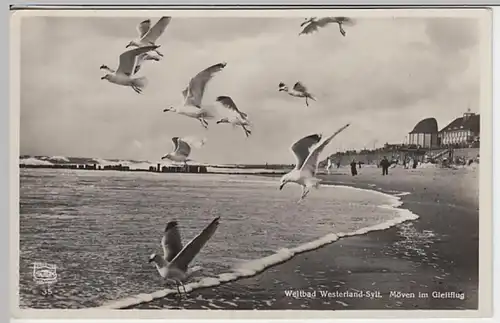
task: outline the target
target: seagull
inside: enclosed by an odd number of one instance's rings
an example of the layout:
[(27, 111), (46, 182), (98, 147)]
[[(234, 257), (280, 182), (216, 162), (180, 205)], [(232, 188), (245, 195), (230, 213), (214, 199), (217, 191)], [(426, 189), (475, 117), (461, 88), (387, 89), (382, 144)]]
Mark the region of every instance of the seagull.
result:
[(282, 190), (285, 185), (290, 182), (296, 183), (302, 186), (302, 195), (299, 202), (307, 196), (311, 187), (318, 188), (321, 180), (315, 177), (318, 166), (318, 159), (320, 154), (326, 146), (334, 137), (347, 128), (349, 123), (338, 130), (311, 151), (310, 148), (314, 145), (318, 144), (322, 137), (322, 134), (312, 134), (301, 139), (292, 145), (291, 149), (295, 155), (297, 160), (297, 163), (294, 169), (290, 172), (281, 177), (279, 189)]
[(149, 257), (149, 263), (153, 262), (161, 277), (167, 282), (173, 282), (175, 285), (180, 296), (181, 293), (178, 285), (182, 285), (185, 294), (186, 290), (183, 282), (192, 273), (188, 271), (188, 265), (200, 251), (201, 249), (212, 236), (215, 232), (219, 224), (220, 217), (216, 217), (206, 228), (186, 245), (183, 247), (179, 231), (177, 227), (178, 225), (177, 221), (171, 221), (167, 223), (161, 243), (164, 253), (163, 257), (154, 253)]
[(247, 126), (251, 126), (247, 118), (247, 114), (239, 110), (234, 102), (231, 97), (227, 96), (220, 96), (215, 100), (222, 104), (226, 108), (234, 114), (231, 118), (225, 117), (216, 122), (216, 124), (225, 123), (229, 123), (234, 126), (232, 127), (241, 126), (245, 133), (246, 137), (247, 137), (251, 134), (251, 130), (247, 129), (246, 125)]
[(116, 71), (109, 68), (105, 65), (101, 66), (101, 69), (106, 69), (110, 72), (101, 78), (101, 81), (105, 79), (112, 83), (125, 86), (129, 86), (133, 88), (136, 92), (140, 94), (147, 83), (147, 79), (144, 77), (134, 78), (130, 77), (135, 74), (138, 61), (137, 57), (142, 54), (157, 48), (160, 46), (147, 46), (133, 49), (127, 51), (123, 53), (119, 56), (119, 65)]
[(222, 70), (228, 64), (224, 63), (219, 63), (209, 67), (198, 73), (195, 77), (191, 79), (187, 87), (182, 92), (184, 102), (182, 106), (178, 107), (170, 107), (163, 110), (163, 112), (173, 112), (193, 118), (198, 119), (203, 127), (207, 129), (208, 127), (208, 122), (204, 119), (209, 118), (213, 118), (213, 115), (205, 108), (201, 105), (204, 92), (207, 84), (214, 74)]
[[(156, 24), (152, 28), (150, 19), (145, 20), (138, 24), (137, 29), (139, 35), (139, 39), (130, 41), (126, 48), (131, 46), (136, 47), (142, 47), (146, 46), (155, 45), (156, 40), (161, 36), (170, 22), (172, 17), (165, 16), (160, 18)], [(164, 57), (158, 50), (154, 49), (154, 50), (159, 56)]]
[(300, 25), (301, 27), (307, 24), (299, 34), (299, 36), (303, 34), (309, 34), (314, 32), (318, 30), (318, 27), (323, 27), (331, 23), (338, 23), (340, 32), (345, 38), (346, 33), (342, 26), (343, 24), (350, 25), (354, 25), (354, 20), (350, 18), (346, 17), (326, 17), (318, 20), (314, 16), (313, 18), (309, 18)]
[(183, 162), (186, 167), (187, 165), (187, 161), (191, 161), (188, 157), (191, 151), (191, 148), (189, 144), (185, 141), (178, 137), (173, 137), (172, 140), (174, 144), (174, 151), (171, 153), (166, 154), (161, 158), (162, 160), (167, 159), (168, 159), (175, 162)]
[[(149, 60), (160, 61), (159, 57), (150, 54), (146, 52), (141, 54), (137, 56), (136, 64), (133, 72), (132, 75), (134, 75), (138, 73), (141, 67), (143, 62)], [(110, 68), (106, 65), (101, 65), (100, 69), (108, 70), (109, 72), (113, 73), (117, 72), (115, 70)]]
[(289, 90), (285, 83), (281, 82), (279, 84), (279, 91), (283, 91), (294, 97), (301, 97), (305, 98), (306, 106), (309, 106), (308, 99), (310, 99), (314, 101), (316, 101), (316, 100), (312, 95), (312, 94), (308, 92), (306, 87), (300, 82), (296, 82), (292, 90)]

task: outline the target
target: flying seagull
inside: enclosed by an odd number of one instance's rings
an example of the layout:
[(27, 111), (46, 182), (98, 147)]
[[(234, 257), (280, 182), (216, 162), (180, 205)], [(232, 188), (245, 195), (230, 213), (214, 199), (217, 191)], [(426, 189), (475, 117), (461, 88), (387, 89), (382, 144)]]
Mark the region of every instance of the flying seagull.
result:
[(279, 91), (283, 91), (287, 93), (292, 96), (296, 97), (305, 98), (306, 106), (309, 106), (308, 99), (310, 99), (314, 101), (316, 101), (312, 94), (308, 92), (307, 88), (300, 82), (296, 82), (292, 90), (289, 90), (288, 86), (285, 83), (281, 82), (279, 84)]
[(216, 122), (216, 124), (224, 123), (228, 123), (234, 125), (232, 127), (241, 126), (245, 133), (246, 137), (247, 137), (251, 134), (251, 130), (246, 127), (251, 125), (247, 118), (247, 114), (239, 110), (234, 102), (231, 97), (227, 96), (220, 96), (215, 100), (223, 105), (222, 106), (229, 110), (232, 114), (232, 116), (223, 118)]
[[(137, 29), (139, 35), (139, 39), (130, 41), (126, 48), (131, 46), (136, 47), (142, 47), (147, 46), (154, 45), (157, 40), (163, 33), (170, 22), (172, 17), (165, 16), (160, 18), (156, 24), (151, 28), (151, 20), (149, 19), (143, 21), (138, 24)], [(160, 56), (164, 56), (158, 50), (154, 49), (154, 51)]]
[(188, 266), (190, 263), (215, 232), (219, 224), (220, 217), (216, 217), (205, 229), (187, 244), (183, 247), (178, 227), (177, 221), (171, 221), (167, 223), (161, 243), (164, 253), (163, 257), (154, 253), (149, 257), (149, 263), (153, 262), (161, 277), (167, 282), (173, 282), (175, 285), (180, 296), (181, 293), (178, 285), (182, 285), (185, 294), (187, 292), (183, 283), (189, 276)]
[(208, 128), (208, 123), (205, 119), (214, 117), (208, 110), (207, 108), (202, 106), (202, 100), (206, 85), (216, 73), (224, 69), (227, 63), (219, 63), (209, 67), (198, 73), (195, 77), (191, 79), (187, 87), (182, 92), (184, 102), (182, 106), (176, 107), (170, 107), (163, 110), (163, 112), (174, 112), (178, 114), (193, 118), (198, 119), (204, 128)]
[(133, 78), (131, 77), (135, 74), (138, 61), (137, 57), (142, 54), (157, 48), (160, 46), (148, 46), (132, 49), (127, 51), (123, 53), (119, 56), (119, 65), (116, 71), (113, 70), (104, 65), (100, 69), (106, 69), (110, 72), (101, 78), (101, 81), (105, 79), (112, 83), (125, 86), (129, 86), (133, 88), (136, 92), (140, 94), (147, 83), (147, 79), (145, 77)]
[(191, 147), (190, 146), (187, 142), (182, 139), (178, 137), (173, 137), (172, 139), (174, 146), (173, 152), (166, 154), (161, 158), (162, 160), (167, 159), (168, 159), (175, 162), (183, 162), (185, 166), (186, 164), (187, 166), (187, 161), (191, 161), (188, 158), (191, 151)]
[[(148, 60), (159, 61), (159, 57), (152, 55), (147, 52), (141, 54), (137, 56), (136, 60), (136, 64), (134, 68), (134, 70), (132, 74), (133, 75), (137, 74), (141, 68), (143, 62)], [(110, 68), (106, 65), (101, 65), (100, 69), (108, 70), (109, 72), (113, 73), (117, 72), (115, 70)]]
[(318, 30), (318, 27), (323, 27), (331, 23), (338, 23), (340, 32), (345, 38), (346, 33), (342, 26), (344, 25), (354, 25), (354, 20), (350, 18), (346, 17), (325, 17), (318, 20), (315, 16), (312, 18), (307, 19), (300, 26), (302, 27), (306, 25), (303, 29), (299, 34), (299, 36), (303, 34), (310, 34)]
[(299, 201), (305, 198), (311, 187), (318, 188), (321, 180), (315, 177), (318, 166), (318, 159), (320, 154), (333, 138), (348, 127), (349, 123), (338, 130), (311, 151), (310, 148), (314, 145), (318, 144), (322, 138), (322, 134), (312, 134), (301, 139), (292, 145), (291, 149), (296, 157), (297, 163), (294, 169), (281, 178), (279, 189), (282, 190), (285, 185), (290, 182), (296, 183), (302, 186), (302, 195)]

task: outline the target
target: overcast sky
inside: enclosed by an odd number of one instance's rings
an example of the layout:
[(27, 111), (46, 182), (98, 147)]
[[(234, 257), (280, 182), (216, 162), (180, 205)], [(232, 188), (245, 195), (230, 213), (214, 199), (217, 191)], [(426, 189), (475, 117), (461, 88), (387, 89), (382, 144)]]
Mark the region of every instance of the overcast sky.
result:
[[(310, 133), (321, 132), (326, 136), (348, 122), (352, 124), (325, 149), (325, 155), (343, 149), (372, 148), (375, 139), (378, 146), (386, 143), (402, 143), (409, 131), (423, 118), (436, 117), (440, 129), (470, 108), (474, 112), (479, 112), (479, 38), (477, 20), (461, 18), (358, 18), (355, 26), (345, 26), (347, 36), (343, 38), (334, 24), (311, 35), (298, 36), (303, 18), (174, 18), (158, 42), (165, 57), (159, 62), (145, 62), (140, 73), (148, 78), (148, 85), (141, 96), (131, 89), (99, 80), (106, 73), (98, 68), (102, 63), (115, 68), (126, 44), (136, 37), (136, 25), (145, 18), (96, 18), (26, 17), (22, 20), (21, 58), (21, 154), (156, 160), (172, 148), (171, 137), (195, 136), (208, 139), (204, 147), (193, 150), (192, 158), (200, 162), (221, 163), (254, 162), (293, 163), (294, 159), (289, 149), (293, 142)], [(246, 138), (242, 130), (212, 121), (206, 131), (197, 120), (162, 111), (165, 107), (181, 104), (181, 93), (191, 77), (206, 67), (219, 62), (227, 62), (226, 68), (214, 77), (207, 87), (203, 102), (210, 105), (218, 95), (230, 95), (241, 110), (246, 112), (254, 125), (252, 137)], [(279, 82), (283, 81), (291, 87), (300, 79), (318, 99), (307, 108), (302, 100), (277, 91)]]

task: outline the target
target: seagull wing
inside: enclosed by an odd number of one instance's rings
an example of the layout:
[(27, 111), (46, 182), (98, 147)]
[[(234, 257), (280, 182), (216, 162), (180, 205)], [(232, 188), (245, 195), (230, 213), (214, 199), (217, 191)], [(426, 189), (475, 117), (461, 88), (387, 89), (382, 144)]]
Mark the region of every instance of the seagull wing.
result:
[(300, 169), (310, 153), (309, 149), (320, 141), (322, 136), (319, 134), (312, 134), (301, 139), (292, 145), (291, 149), (294, 153), (297, 159), (297, 163), (294, 169)]
[(307, 88), (300, 82), (296, 82), (293, 88), (296, 91), (303, 93), (307, 93)]
[(151, 28), (148, 31), (141, 39), (142, 43), (147, 43), (154, 44), (156, 41), (162, 34), (163, 33), (170, 22), (171, 21), (171, 17), (165, 16), (160, 18), (156, 24)]
[(121, 54), (119, 58), (119, 66), (116, 73), (122, 73), (129, 76), (133, 73), (137, 64), (137, 57), (141, 54), (155, 49), (160, 46), (144, 46), (146, 47), (135, 48), (127, 51)]
[(142, 53), (136, 57), (136, 63), (134, 69), (133, 74), (137, 74), (141, 68), (143, 62), (145, 61), (148, 54), (146, 53)]
[(137, 25), (137, 29), (139, 36), (139, 38), (141, 38), (147, 33), (150, 28), (151, 21), (149, 20), (151, 19), (148, 19), (141, 22)]
[(219, 224), (220, 217), (217, 217), (199, 234), (186, 245), (177, 255), (172, 261), (170, 265), (179, 269), (185, 272), (189, 264), (200, 251), (201, 249), (212, 236), (215, 232)]
[(338, 17), (325, 17), (316, 21), (317, 26), (319, 27), (323, 27), (331, 23), (338, 23), (339, 21)]
[(347, 17), (336, 17), (332, 18), (335, 19), (335, 22), (341, 23), (345, 25), (351, 26), (355, 24), (355, 20), (351, 18)]
[(198, 73), (195, 77), (190, 80), (188, 87), (187, 86), (188, 91), (185, 103), (189, 105), (196, 106), (200, 106), (206, 85), (210, 79), (214, 76), (214, 74), (222, 70), (226, 65), (226, 63), (219, 63), (209, 67)]
[(134, 74), (138, 73), (141, 68), (142, 64), (147, 60), (158, 60), (158, 58), (149, 54), (149, 52), (145, 52), (147, 53), (142, 53), (136, 57), (136, 64), (134, 70)]
[(188, 157), (191, 151), (191, 149), (188, 143), (187, 143), (178, 137), (175, 137), (171, 139), (174, 143), (175, 147), (174, 149), (174, 153), (183, 155), (187, 157)]
[(183, 248), (181, 240), (180, 233), (177, 226), (177, 221), (172, 221), (167, 224), (165, 230), (164, 235), (161, 241), (162, 247), (164, 254), (164, 258), (167, 262), (171, 262), (175, 257)]
[(300, 33), (301, 34), (308, 34), (312, 33), (318, 29), (318, 26), (316, 21), (311, 21), (313, 22), (308, 23), (303, 29)]
[(185, 100), (186, 100), (188, 93), (188, 89), (187, 87), (182, 91), (182, 95), (184, 99)]
[(244, 120), (246, 119), (247, 115), (247, 114), (240, 111), (238, 109), (231, 97), (227, 96), (221, 96), (217, 97), (216, 101), (220, 103), (226, 108), (236, 113)]
[(174, 147), (173, 152), (177, 151), (178, 147), (178, 143), (179, 137), (174, 137), (173, 136), (172, 141), (174, 145)]
[(344, 126), (343, 126), (332, 135), (326, 139), (311, 152), (305, 161), (300, 169), (307, 172), (310, 176), (314, 176), (316, 173), (318, 162), (318, 158), (320, 154), (323, 150), (329, 143), (334, 137), (344, 130), (350, 125), (348, 124)]

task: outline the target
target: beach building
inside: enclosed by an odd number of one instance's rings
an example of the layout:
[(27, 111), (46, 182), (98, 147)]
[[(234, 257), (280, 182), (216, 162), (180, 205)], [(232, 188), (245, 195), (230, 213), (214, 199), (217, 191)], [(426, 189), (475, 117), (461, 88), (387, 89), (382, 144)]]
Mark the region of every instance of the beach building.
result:
[(472, 143), (479, 140), (480, 132), (480, 119), (479, 114), (472, 113), (469, 109), (468, 112), (464, 113), (462, 117), (457, 118), (441, 130), (439, 133), (442, 145), (452, 145)]
[(414, 145), (423, 148), (431, 148), (439, 146), (438, 127), (437, 122), (435, 118), (426, 118), (417, 123), (417, 124), (409, 134), (408, 139), (408, 145)]

